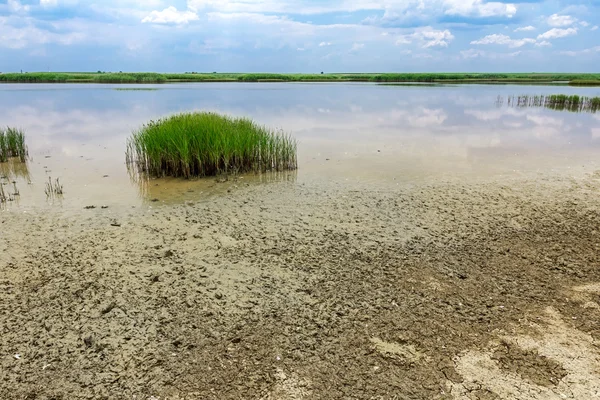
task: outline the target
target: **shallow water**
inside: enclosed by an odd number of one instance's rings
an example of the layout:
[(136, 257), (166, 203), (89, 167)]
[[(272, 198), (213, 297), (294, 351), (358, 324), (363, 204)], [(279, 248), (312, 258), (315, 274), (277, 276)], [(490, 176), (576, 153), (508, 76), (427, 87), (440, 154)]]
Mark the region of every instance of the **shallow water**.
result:
[[(514, 85), (402, 86), (364, 84), (205, 83), (157, 85), (82, 85), (78, 84), (34, 85), (0, 84), (0, 124), (25, 128), (31, 160), (27, 167), (0, 165), (0, 174), (16, 181), (20, 194), (3, 208), (15, 211), (38, 209), (79, 210), (88, 205), (122, 208), (196, 200), (208, 195), (234, 190), (236, 186), (284, 180), (306, 183), (385, 186), (410, 184), (432, 180), (530, 174), (564, 174), (576, 176), (600, 169), (600, 114), (582, 114), (530, 108), (519, 109), (496, 105), (497, 96), (526, 94), (535, 95), (559, 93), (599, 96), (600, 88), (547, 87)], [(146, 181), (132, 180), (125, 165), (125, 142), (131, 132), (145, 122), (176, 112), (206, 110), (251, 117), (261, 124), (291, 132), (299, 139), (299, 171), (292, 173), (256, 176), (249, 175), (224, 183), (209, 179), (191, 181), (164, 179)], [(65, 193), (62, 198), (48, 199), (44, 190), (49, 177), (60, 179)], [(159, 90), (118, 90), (126, 87)]]

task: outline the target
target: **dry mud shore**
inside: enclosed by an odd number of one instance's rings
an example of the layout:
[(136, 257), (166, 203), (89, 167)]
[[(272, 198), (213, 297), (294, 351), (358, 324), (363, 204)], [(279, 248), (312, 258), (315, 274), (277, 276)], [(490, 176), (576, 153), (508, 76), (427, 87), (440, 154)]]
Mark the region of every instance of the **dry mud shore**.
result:
[(307, 185), (276, 183), (250, 187), (239, 185), (228, 194), (178, 206), (139, 207), (122, 213), (97, 208), (66, 217), (55, 213), (0, 212), (0, 399), (594, 399), (600, 395), (600, 173), (581, 178), (521, 178), (444, 182), (388, 188)]

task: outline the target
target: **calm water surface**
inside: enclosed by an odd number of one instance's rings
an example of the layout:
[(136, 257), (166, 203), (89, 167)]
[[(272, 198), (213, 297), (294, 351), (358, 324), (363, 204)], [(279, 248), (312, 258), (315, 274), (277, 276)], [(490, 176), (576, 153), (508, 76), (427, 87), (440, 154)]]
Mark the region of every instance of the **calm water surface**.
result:
[[(557, 174), (580, 175), (600, 169), (600, 114), (579, 114), (541, 109), (520, 109), (496, 105), (497, 96), (550, 94), (557, 93), (600, 96), (600, 88), (471, 85), (457, 86), (388, 86), (365, 84), (241, 84), (206, 84), (138, 85), (0, 85), (0, 125), (25, 128), (31, 158), (26, 169), (17, 165), (0, 165), (0, 174), (16, 181), (21, 195), (3, 208), (9, 211), (39, 209), (80, 210), (84, 205), (132, 207), (157, 199), (159, 204), (193, 200), (225, 191), (232, 186), (292, 179), (299, 184), (308, 183), (386, 186), (403, 185), (438, 179), (467, 179), (490, 175)], [(146, 122), (177, 112), (205, 110), (250, 117), (262, 124), (292, 132), (299, 141), (299, 171), (290, 174), (246, 176), (234, 183), (219, 184), (213, 179), (190, 181), (167, 179), (133, 183), (125, 165), (125, 142), (131, 132)], [(46, 199), (45, 181), (60, 178), (66, 192), (62, 199)], [(121, 91), (125, 87), (158, 89), (151, 91)]]

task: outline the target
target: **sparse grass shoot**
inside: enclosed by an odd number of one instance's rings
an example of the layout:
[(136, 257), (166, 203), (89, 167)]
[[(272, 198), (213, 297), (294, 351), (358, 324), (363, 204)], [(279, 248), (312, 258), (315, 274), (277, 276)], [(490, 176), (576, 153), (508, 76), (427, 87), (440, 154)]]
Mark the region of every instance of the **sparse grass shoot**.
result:
[(238, 173), (255, 171), (292, 170), (297, 168), (296, 150), (297, 146), (296, 140), (284, 132), (271, 130), (257, 124), (248, 118), (235, 118), (208, 112), (180, 113), (157, 121), (151, 121), (133, 134), (128, 140), (127, 149), (127, 165), (154, 176), (194, 177), (213, 176), (223, 173)]
[(51, 177), (49, 177), (45, 189), (46, 196), (49, 198), (52, 198), (63, 195), (63, 187), (60, 183), (58, 178), (53, 182)]

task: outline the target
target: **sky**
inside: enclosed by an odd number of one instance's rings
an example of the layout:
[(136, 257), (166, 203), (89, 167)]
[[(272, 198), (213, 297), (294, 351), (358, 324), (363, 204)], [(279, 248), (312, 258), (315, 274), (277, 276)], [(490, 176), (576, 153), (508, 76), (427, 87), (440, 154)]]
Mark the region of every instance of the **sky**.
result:
[(39, 71), (261, 72), (301, 72), (305, 73), (334, 72), (600, 72), (600, 0), (565, 1), (561, 0), (523, 0), (514, 2), (475, 0), (197, 0), (0, 0), (0, 72)]

